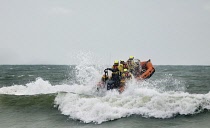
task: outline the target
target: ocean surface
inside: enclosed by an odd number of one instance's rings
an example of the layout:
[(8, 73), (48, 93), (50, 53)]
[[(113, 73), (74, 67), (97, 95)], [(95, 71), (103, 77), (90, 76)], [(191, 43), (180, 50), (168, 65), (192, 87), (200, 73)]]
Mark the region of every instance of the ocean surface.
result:
[(126, 90), (120, 95), (116, 90), (108, 91), (103, 90), (98, 92), (96, 89), (96, 83), (100, 80), (103, 70), (107, 66), (95, 66), (87, 64), (75, 65), (77, 66), (59, 65), (0, 65), (0, 128), (86, 128), (90, 128), (94, 127), (99, 128), (210, 128), (210, 66), (155, 66), (156, 71), (152, 77), (145, 81), (138, 81), (132, 80), (127, 83)]

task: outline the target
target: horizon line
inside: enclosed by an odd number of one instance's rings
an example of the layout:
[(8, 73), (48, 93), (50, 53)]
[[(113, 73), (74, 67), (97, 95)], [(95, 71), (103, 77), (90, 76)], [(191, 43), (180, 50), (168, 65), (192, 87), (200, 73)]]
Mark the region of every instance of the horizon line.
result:
[[(39, 66), (44, 65), (52, 65), (57, 66), (55, 65), (59, 66), (63, 65), (64, 66), (75, 66), (79, 64), (0, 64), (0, 66), (7, 66), (11, 65), (9, 66), (21, 65), (19, 66), (23, 65), (21, 66), (32, 65), (41, 65)], [(178, 65), (174, 64), (154, 64), (154, 66), (210, 66), (210, 65), (206, 64), (176, 64)], [(106, 64), (105, 64), (103, 65), (108, 65)], [(100, 65), (102, 65), (101, 63)]]

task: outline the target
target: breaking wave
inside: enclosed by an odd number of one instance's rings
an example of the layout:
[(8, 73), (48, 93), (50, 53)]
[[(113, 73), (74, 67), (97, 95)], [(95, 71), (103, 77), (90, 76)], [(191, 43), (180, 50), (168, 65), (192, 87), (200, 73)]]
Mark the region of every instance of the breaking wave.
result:
[(162, 86), (160, 81), (155, 81), (149, 82), (145, 81), (140, 83), (133, 81), (127, 85), (126, 90), (120, 95), (116, 90), (108, 91), (102, 96), (97, 94), (97, 92), (94, 86), (76, 85), (52, 85), (47, 81), (39, 78), (34, 82), (32, 82), (25, 85), (16, 85), (8, 87), (4, 87), (0, 88), (0, 94), (19, 95), (28, 95), (32, 97), (35, 95), (50, 94), (55, 94), (54, 99), (54, 104), (56, 108), (61, 111), (61, 113), (68, 116), (73, 119), (81, 120), (85, 123), (93, 122), (99, 124), (108, 121), (118, 119), (132, 115), (140, 115), (146, 117), (163, 118), (169, 118), (173, 117), (177, 115), (186, 115), (200, 113), (205, 109), (210, 110), (210, 93), (204, 94), (190, 94), (186, 92), (180, 91), (165, 91), (158, 89), (156, 85), (151, 87), (151, 83), (159, 84), (159, 86)]
[(206, 94), (190, 94), (186, 92), (176, 91), (161, 92), (153, 88), (153, 89), (145, 86), (141, 86), (142, 82), (139, 86), (131, 87), (127, 87), (125, 91), (121, 94), (114, 90), (106, 92), (106, 95), (101, 97), (94, 96), (90, 97), (85, 97), (80, 95), (68, 93), (62, 94), (58, 94), (55, 99), (55, 103), (60, 111), (65, 115), (69, 116), (74, 119), (78, 119), (86, 123), (94, 122), (99, 124), (106, 121), (118, 119), (123, 117), (127, 117), (134, 114), (139, 115), (146, 117), (163, 118), (161, 119), (169, 118), (173, 117), (177, 115), (186, 115), (199, 113), (205, 109), (210, 109), (210, 93)]

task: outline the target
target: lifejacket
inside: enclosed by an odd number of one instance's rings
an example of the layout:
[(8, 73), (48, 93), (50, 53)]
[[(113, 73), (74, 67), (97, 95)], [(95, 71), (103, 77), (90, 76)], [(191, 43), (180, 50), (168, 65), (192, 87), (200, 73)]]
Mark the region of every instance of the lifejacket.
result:
[(123, 72), (124, 68), (123, 69), (123, 64), (120, 64), (118, 67), (118, 69), (120, 73), (120, 76)]
[(112, 69), (116, 70), (113, 72), (111, 73), (118, 74), (119, 72), (118, 65), (114, 65), (113, 64)]
[(126, 79), (132, 79), (132, 77), (130, 73), (128, 72), (126, 73), (124, 73)]
[(132, 75), (128, 72), (127, 73), (123, 73), (121, 77), (121, 83), (125, 83), (126, 80), (128, 80), (132, 79)]

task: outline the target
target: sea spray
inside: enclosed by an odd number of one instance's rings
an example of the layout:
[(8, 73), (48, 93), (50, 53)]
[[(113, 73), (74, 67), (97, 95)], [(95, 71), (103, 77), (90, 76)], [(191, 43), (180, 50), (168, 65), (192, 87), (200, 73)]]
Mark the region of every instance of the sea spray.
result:
[(99, 81), (101, 76), (102, 76), (103, 72), (104, 67), (105, 66), (100, 64), (100, 59), (97, 58), (93, 53), (89, 52), (80, 51), (76, 56), (79, 63), (75, 68), (76, 70), (76, 76), (77, 82), (78, 80), (80, 84), (87, 85), (94, 84)]

